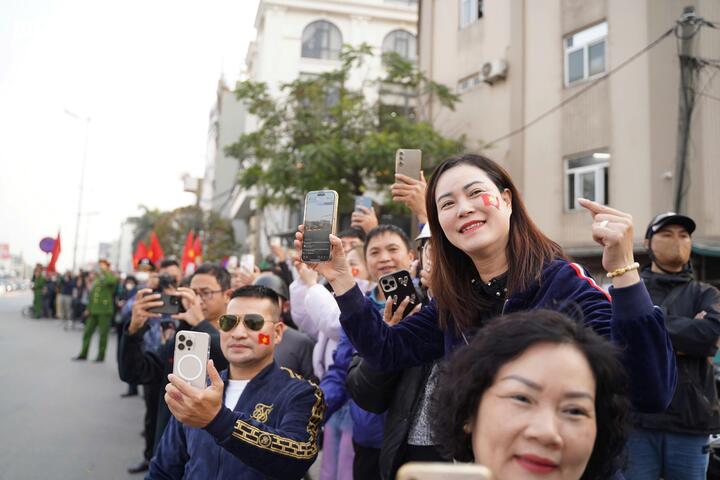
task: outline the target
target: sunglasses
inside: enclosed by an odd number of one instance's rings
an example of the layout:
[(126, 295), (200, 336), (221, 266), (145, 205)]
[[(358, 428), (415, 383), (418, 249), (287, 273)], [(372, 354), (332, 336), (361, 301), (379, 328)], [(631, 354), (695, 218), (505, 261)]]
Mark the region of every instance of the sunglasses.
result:
[(242, 321), (246, 329), (253, 331), (260, 331), (263, 327), (265, 323), (265, 319), (262, 315), (253, 313), (242, 315), (226, 314), (219, 316), (219, 326), (222, 331), (227, 332), (231, 331)]

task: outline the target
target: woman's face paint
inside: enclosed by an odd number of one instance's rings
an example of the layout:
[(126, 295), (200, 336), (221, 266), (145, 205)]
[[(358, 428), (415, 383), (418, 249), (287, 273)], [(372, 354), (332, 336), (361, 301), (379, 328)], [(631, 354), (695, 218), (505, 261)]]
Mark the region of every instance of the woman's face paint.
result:
[(258, 343), (262, 345), (269, 345), (270, 343), (270, 338), (268, 335), (261, 333), (258, 336)]
[(492, 194), (486, 193), (482, 193), (481, 196), (484, 205), (487, 206), (492, 206), (499, 210), (500, 208), (500, 202), (498, 197)]

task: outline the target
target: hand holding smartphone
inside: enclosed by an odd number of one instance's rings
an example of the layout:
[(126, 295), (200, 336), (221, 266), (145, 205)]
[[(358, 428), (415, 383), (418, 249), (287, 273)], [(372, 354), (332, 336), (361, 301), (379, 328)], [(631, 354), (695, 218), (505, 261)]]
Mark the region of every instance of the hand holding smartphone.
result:
[(422, 300), (421, 294), (416, 288), (412, 280), (410, 273), (406, 270), (400, 270), (380, 277), (379, 281), (379, 285), (386, 298), (393, 298), (392, 313), (394, 314), (399, 306), (405, 298), (410, 298), (409, 303), (403, 313), (403, 318), (409, 314)]
[(395, 173), (405, 175), (416, 180), (421, 180), (420, 173), (421, 167), (422, 151), (418, 149), (399, 149), (396, 151), (395, 168)]
[(304, 232), (301, 258), (303, 262), (310, 263), (328, 262), (331, 258), (331, 246), (329, 236), (336, 233), (338, 198), (337, 192), (330, 190), (308, 192), (306, 196), (304, 216)]

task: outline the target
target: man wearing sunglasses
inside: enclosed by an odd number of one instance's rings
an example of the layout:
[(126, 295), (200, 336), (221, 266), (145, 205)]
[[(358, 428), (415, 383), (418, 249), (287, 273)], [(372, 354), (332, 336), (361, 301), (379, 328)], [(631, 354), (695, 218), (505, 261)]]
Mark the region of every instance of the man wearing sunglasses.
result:
[[(167, 382), (167, 375), (172, 372), (174, 356), (174, 335), (156, 350), (146, 350), (143, 346), (143, 334), (149, 328), (148, 319), (160, 316), (148, 310), (163, 305), (159, 294), (150, 289), (141, 289), (137, 294), (132, 310), (131, 321), (124, 327), (125, 333), (121, 341), (119, 373), (123, 381), (141, 384), (157, 384), (160, 393), (157, 403), (157, 418), (154, 435), (150, 432), (153, 450), (145, 453), (147, 460), (132, 469), (131, 473), (139, 473), (148, 469), (151, 458), (171, 416), (164, 398), (164, 389)], [(210, 334), (210, 357), (220, 369), (226, 368), (227, 362), (221, 351), (218, 324), (220, 315), (224, 314), (230, 291), (230, 274), (224, 267), (207, 263), (200, 266), (192, 276), (189, 288), (181, 287), (176, 290), (176, 295), (181, 297), (186, 311), (172, 316), (180, 322), (179, 329), (204, 332)]]
[(148, 479), (211, 478), (226, 479), (262, 479), (267, 478), (300, 479), (313, 463), (318, 451), (317, 439), (325, 408), (322, 393), (319, 388), (288, 369), (278, 367), (273, 358), (275, 347), (281, 342), (285, 327), (280, 319), (279, 298), (273, 290), (263, 286), (244, 286), (233, 292), (225, 314), (219, 318), (221, 348), (229, 363), (229, 369), (219, 374), (212, 361), (208, 361), (209, 386), (204, 389), (195, 388), (176, 376), (170, 374), (164, 397), (173, 415), (151, 462)]

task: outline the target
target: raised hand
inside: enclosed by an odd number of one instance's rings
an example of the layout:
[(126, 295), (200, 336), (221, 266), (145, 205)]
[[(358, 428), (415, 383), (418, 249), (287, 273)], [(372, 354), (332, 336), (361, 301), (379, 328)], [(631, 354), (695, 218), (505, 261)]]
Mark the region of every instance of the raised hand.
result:
[(213, 360), (209, 360), (207, 366), (208, 374), (212, 384), (203, 390), (194, 387), (172, 373), (168, 377), (169, 382), (166, 387), (165, 400), (172, 414), (184, 425), (197, 428), (202, 428), (206, 426), (215, 418), (222, 407), (224, 384), (214, 365)]
[(138, 291), (136, 295), (136, 300), (132, 307), (131, 320), (128, 329), (128, 334), (133, 335), (144, 326), (148, 318), (156, 318), (161, 316), (161, 314), (147, 311), (152, 308), (161, 307), (164, 303), (160, 300), (161, 296), (159, 293), (154, 293), (152, 289), (145, 288)]
[[(328, 262), (314, 263), (306, 263), (307, 266), (325, 277), (332, 287), (336, 295), (341, 295), (351, 289), (355, 286), (355, 281), (353, 277), (342, 247), (342, 241), (334, 235), (330, 235), (331, 254), (331, 258)], [(302, 262), (302, 249), (304, 234), (304, 225), (299, 225), (295, 237), (294, 245), (298, 255), (294, 259), (294, 264), (297, 269)]]
[[(633, 246), (633, 221), (631, 215), (587, 199), (579, 198), (578, 203), (589, 212), (593, 219), (592, 228), (592, 239), (603, 247), (602, 266), (608, 272), (628, 266), (634, 263)], [(628, 286), (641, 281), (637, 270), (633, 270), (613, 278), (613, 286), (618, 287)]]
[(378, 226), (379, 223), (374, 209), (361, 206), (357, 206), (358, 209), (351, 214), (351, 227), (362, 229), (366, 233)]
[(420, 170), (420, 180), (414, 179), (402, 174), (395, 174), (396, 182), (390, 187), (393, 201), (400, 202), (404, 204), (418, 217), (418, 221), (423, 224), (427, 223), (427, 216), (425, 199), (427, 187), (423, 172)]

